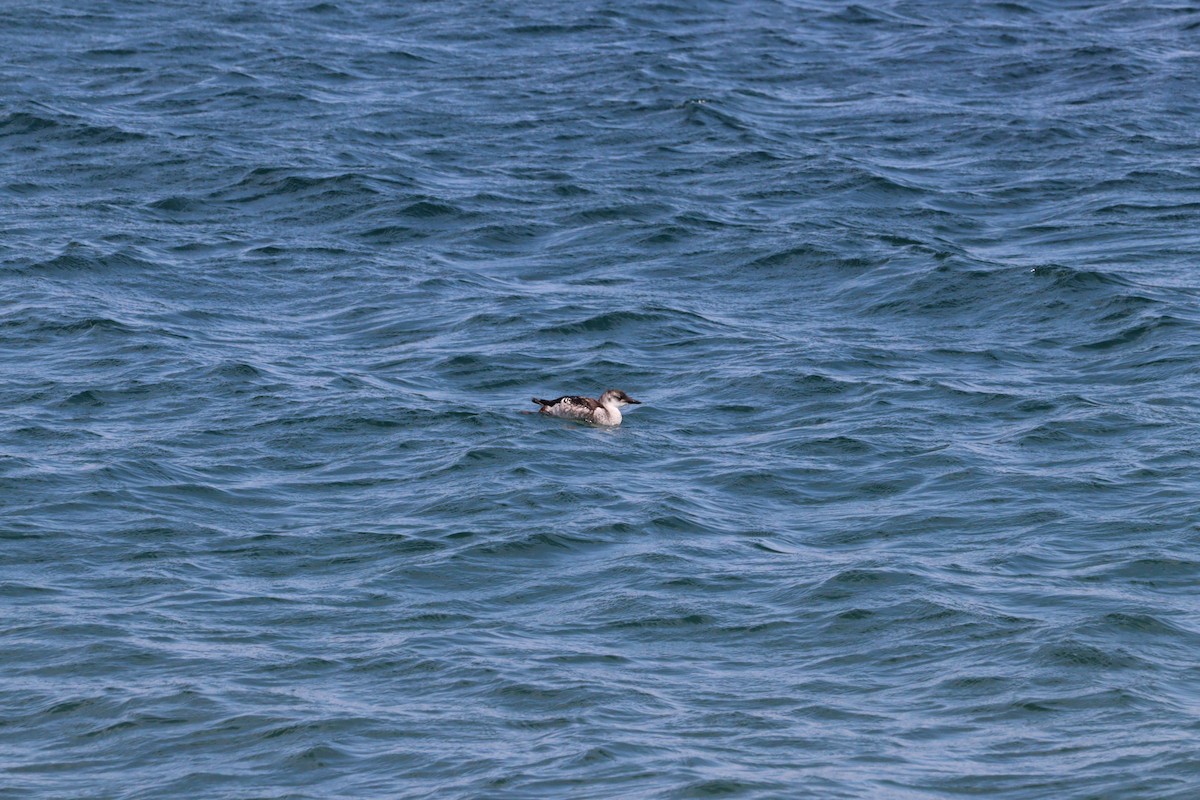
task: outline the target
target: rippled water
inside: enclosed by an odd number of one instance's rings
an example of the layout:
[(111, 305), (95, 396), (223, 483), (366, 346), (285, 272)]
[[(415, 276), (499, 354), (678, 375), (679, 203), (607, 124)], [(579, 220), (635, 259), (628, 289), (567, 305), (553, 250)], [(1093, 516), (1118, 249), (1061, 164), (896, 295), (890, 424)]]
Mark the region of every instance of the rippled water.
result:
[[(0, 795), (5, 797), (1190, 798), (1200, 795), (1199, 404), (1200, 10), (1183, 2), (819, 2), (489, 3), (82, 1), (65, 7), (17, 0), (0, 21), (0, 656)], [(615, 430), (531, 416), (530, 397), (598, 392), (612, 385), (644, 401)]]

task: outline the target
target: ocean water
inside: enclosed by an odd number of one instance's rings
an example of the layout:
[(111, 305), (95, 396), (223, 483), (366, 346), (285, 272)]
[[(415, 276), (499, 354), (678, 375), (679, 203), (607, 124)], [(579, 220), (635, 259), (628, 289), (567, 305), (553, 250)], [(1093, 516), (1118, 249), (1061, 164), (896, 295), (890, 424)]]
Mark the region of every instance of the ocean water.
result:
[[(533, 2), (11, 0), (0, 19), (0, 798), (1200, 798), (1200, 161), (1200, 8), (1180, 0)], [(533, 416), (530, 397), (597, 393), (613, 386), (643, 401), (616, 430)]]

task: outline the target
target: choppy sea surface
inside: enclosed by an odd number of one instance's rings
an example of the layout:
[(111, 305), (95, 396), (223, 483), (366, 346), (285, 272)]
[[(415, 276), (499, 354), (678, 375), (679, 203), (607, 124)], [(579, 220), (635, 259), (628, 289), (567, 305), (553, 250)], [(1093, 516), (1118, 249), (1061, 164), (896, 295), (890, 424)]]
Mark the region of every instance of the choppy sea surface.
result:
[[(0, 22), (0, 798), (1198, 798), (1200, 791), (1200, 7), (1177, 0), (791, 2), (499, 2), (11, 1)], [(530, 397), (597, 393), (613, 386), (643, 401), (616, 430), (533, 416)]]

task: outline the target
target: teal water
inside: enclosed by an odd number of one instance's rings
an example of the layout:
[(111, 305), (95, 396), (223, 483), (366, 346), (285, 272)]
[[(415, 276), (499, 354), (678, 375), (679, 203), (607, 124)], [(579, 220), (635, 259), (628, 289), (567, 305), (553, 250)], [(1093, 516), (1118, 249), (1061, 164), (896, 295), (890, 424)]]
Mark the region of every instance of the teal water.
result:
[[(0, 797), (423, 798), (1195, 798), (1200, 792), (1198, 396), (1200, 9), (1174, 2), (744, 2), (658, 3), (80, 2), (69, 7), (8, 3), (0, 31)], [(538, 418), (529, 397), (597, 393), (613, 386), (643, 400), (616, 430)]]

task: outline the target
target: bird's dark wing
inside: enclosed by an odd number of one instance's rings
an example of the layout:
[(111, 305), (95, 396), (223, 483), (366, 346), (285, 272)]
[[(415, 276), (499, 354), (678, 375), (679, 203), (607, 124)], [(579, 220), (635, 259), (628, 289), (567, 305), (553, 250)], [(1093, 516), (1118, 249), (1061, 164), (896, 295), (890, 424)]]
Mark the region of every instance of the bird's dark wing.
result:
[(550, 401), (540, 400), (535, 401), (542, 405), (542, 413), (568, 418), (583, 419), (588, 419), (599, 406), (598, 402), (591, 398), (579, 396), (563, 396)]

